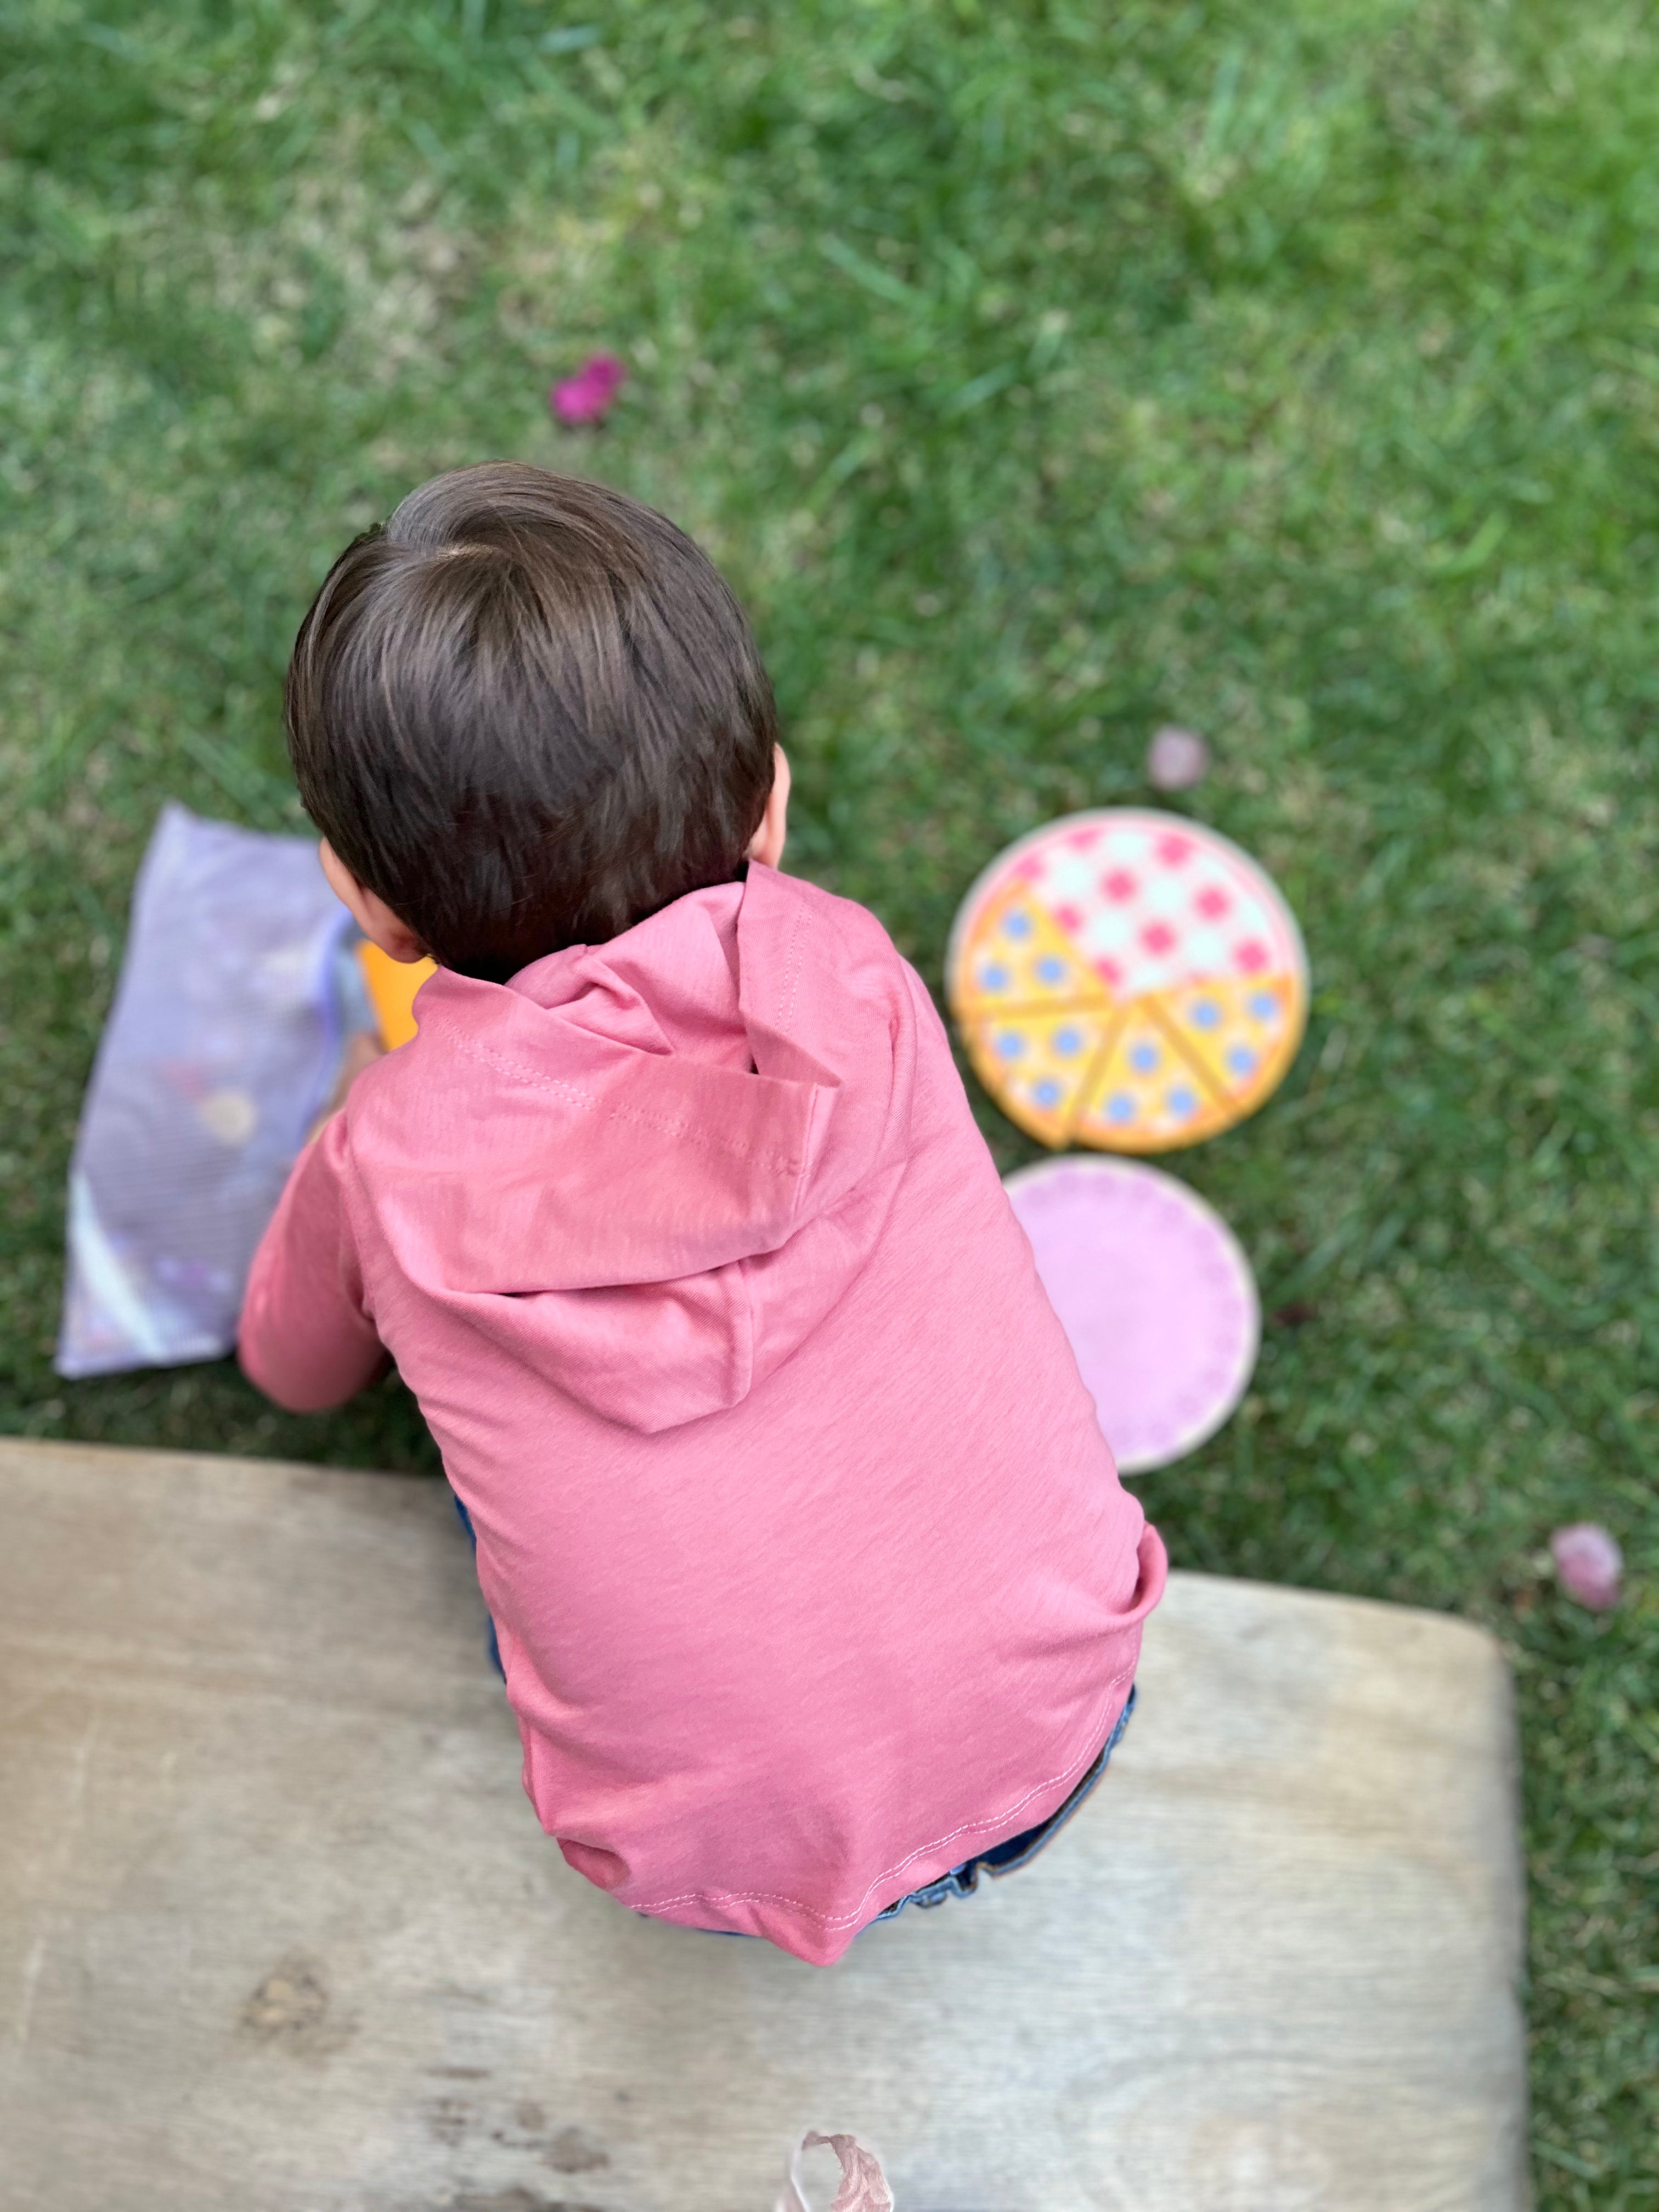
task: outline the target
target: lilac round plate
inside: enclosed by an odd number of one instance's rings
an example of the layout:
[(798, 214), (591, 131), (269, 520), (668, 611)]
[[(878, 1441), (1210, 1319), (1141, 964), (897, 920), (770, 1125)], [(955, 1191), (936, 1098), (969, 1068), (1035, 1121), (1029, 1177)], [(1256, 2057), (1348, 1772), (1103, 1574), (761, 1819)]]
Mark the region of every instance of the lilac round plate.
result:
[(1113, 1454), (1123, 1473), (1147, 1472), (1182, 1456), (1214, 1433), (1234, 1411), (1249, 1382), (1260, 1340), (1260, 1306), (1253, 1273), (1237, 1240), (1212, 1207), (1183, 1183), (1161, 1170), (1124, 1160), (1067, 1158), (1022, 1170), (1006, 1179), (1011, 1202), (1033, 1246), (1039, 1274), (1072, 1344)]

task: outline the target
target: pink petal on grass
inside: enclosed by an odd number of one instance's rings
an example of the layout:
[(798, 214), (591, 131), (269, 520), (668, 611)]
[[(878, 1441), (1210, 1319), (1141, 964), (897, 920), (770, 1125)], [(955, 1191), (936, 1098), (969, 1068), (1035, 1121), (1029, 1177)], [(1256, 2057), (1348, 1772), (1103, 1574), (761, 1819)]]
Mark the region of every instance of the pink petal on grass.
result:
[(602, 420), (611, 406), (627, 374), (625, 364), (613, 354), (603, 353), (589, 358), (573, 378), (554, 384), (549, 393), (549, 406), (558, 421), (572, 426), (592, 424)]
[(1609, 1611), (1620, 1602), (1623, 1558), (1620, 1546), (1607, 1530), (1595, 1523), (1578, 1523), (1559, 1528), (1550, 1537), (1550, 1547), (1562, 1587), (1571, 1598), (1592, 1611)]
[(1202, 781), (1210, 766), (1210, 752), (1205, 739), (1196, 732), (1172, 725), (1157, 730), (1147, 750), (1146, 768), (1148, 781), (1159, 791), (1178, 791), (1192, 787)]

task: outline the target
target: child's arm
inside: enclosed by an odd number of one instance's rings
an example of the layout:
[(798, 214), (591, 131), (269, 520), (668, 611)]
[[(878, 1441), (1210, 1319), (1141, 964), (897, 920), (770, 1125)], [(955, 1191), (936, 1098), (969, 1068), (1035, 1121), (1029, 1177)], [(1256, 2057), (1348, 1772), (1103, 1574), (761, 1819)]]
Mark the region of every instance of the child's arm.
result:
[(252, 1261), (239, 1332), (238, 1355), (243, 1370), (256, 1387), (289, 1412), (319, 1411), (342, 1404), (383, 1372), (387, 1357), (364, 1306), (362, 1279), (344, 1203), (346, 1117), (335, 1112), (302, 1152)]

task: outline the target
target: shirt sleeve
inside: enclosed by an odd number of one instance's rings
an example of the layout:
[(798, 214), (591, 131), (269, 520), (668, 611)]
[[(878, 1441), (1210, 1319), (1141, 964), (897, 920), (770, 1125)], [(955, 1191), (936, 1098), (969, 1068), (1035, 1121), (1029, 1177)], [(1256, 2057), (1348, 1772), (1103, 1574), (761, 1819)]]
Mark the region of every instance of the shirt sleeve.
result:
[(295, 1412), (319, 1411), (341, 1405), (381, 1374), (388, 1360), (366, 1308), (362, 1272), (345, 1203), (346, 1116), (337, 1112), (299, 1157), (252, 1261), (239, 1329), (238, 1356), (243, 1371), (256, 1387), (285, 1409)]

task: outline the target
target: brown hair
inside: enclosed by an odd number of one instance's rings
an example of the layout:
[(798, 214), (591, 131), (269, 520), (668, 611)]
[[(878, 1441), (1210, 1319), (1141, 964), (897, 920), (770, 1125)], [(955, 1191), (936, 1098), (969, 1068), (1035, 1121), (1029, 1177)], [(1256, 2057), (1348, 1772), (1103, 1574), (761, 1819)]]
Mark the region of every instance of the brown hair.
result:
[(560, 946), (604, 941), (690, 890), (739, 876), (773, 782), (776, 714), (770, 687), (741, 610), (707, 556), (666, 518), (606, 487), (510, 462), (490, 462), (441, 475), (407, 496), (386, 524), (357, 538), (335, 562), (300, 628), (288, 676), (284, 706), (290, 756), (305, 807), (342, 859), (451, 969), (498, 981)]

